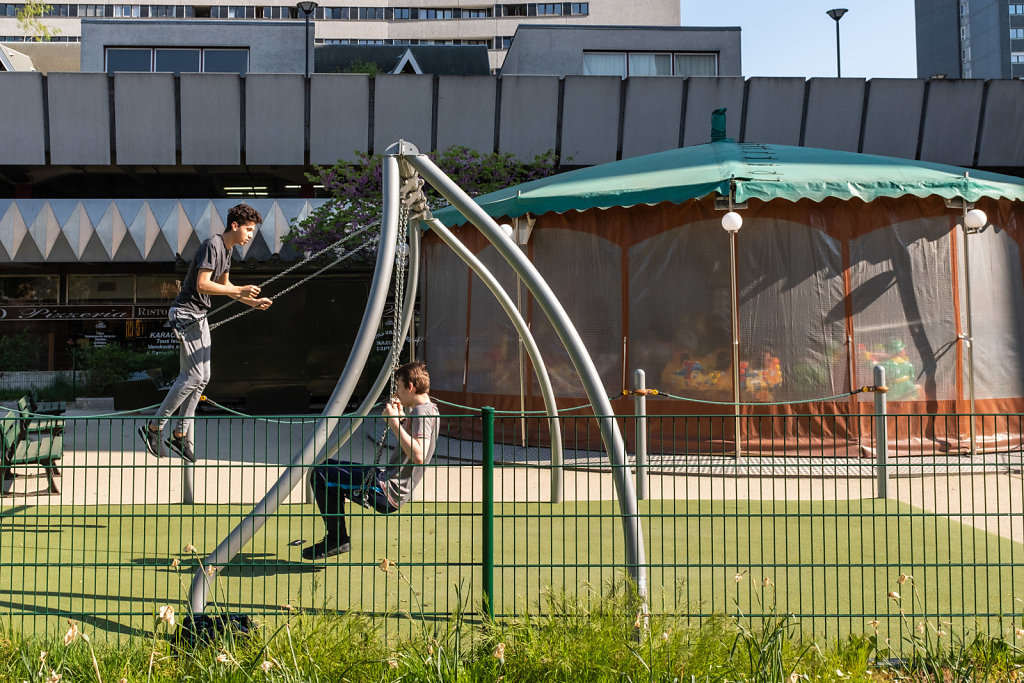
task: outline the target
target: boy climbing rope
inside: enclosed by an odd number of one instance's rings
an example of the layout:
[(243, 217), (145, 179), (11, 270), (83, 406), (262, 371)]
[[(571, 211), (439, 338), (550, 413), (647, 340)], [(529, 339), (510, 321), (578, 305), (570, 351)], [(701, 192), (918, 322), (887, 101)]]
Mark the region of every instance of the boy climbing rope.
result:
[(211, 336), (207, 315), (211, 306), (210, 295), (228, 296), (257, 310), (266, 310), (273, 303), (267, 298), (259, 298), (260, 287), (256, 285), (236, 286), (228, 278), (232, 247), (250, 242), (262, 217), (259, 212), (245, 204), (239, 204), (228, 210), (225, 232), (202, 241), (190, 266), (179, 293), (168, 312), (168, 317), (180, 346), (180, 373), (151, 421), (137, 430), (148, 452), (157, 457), (167, 456), (161, 436), (168, 417), (181, 407), (179, 424), (165, 443), (189, 462), (194, 462), (194, 436), (191, 428), (197, 404), (210, 377)]
[(316, 502), (324, 521), (326, 533), (323, 539), (303, 549), (302, 556), (308, 560), (318, 560), (350, 551), (350, 540), (344, 518), (344, 499), (363, 498), (368, 506), (383, 514), (394, 512), (412, 499), (413, 493), (423, 478), (424, 468), (433, 458), (439, 425), (438, 408), (429, 398), (430, 378), (423, 362), (412, 362), (401, 366), (395, 370), (396, 395), (384, 407), (383, 414), (399, 445), (391, 452), (384, 470), (373, 465), (331, 460), (313, 470), (313, 489)]

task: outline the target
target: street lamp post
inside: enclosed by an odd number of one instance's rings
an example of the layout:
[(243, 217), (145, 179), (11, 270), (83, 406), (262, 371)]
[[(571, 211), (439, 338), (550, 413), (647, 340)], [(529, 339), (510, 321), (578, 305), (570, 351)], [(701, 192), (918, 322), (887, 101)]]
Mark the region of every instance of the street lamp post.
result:
[(827, 10), (827, 14), (835, 21), (836, 29), (836, 45), (837, 77), (841, 77), (840, 50), (840, 36), (839, 21), (849, 10), (845, 8), (835, 8), (833, 9)]
[(972, 457), (976, 455), (975, 404), (974, 365), (973, 347), (974, 343), (971, 301), (970, 276), (971, 272), (969, 252), (969, 235), (980, 232), (986, 225), (988, 221), (986, 214), (981, 209), (974, 209), (968, 210), (968, 204), (964, 199), (963, 208), (964, 266), (966, 295), (967, 338), (966, 342), (968, 354), (968, 380), (970, 407), (970, 444)]
[(741, 451), (740, 424), (739, 350), (738, 321), (738, 290), (736, 260), (736, 234), (742, 226), (742, 215), (730, 209), (722, 218), (722, 227), (729, 235), (730, 269), (730, 287), (731, 295), (730, 299), (732, 326), (732, 376), (734, 407), (734, 425), (735, 457), (739, 459)]
[(310, 16), (317, 7), (318, 3), (311, 0), (303, 0), (297, 4), (298, 9), (305, 15), (305, 31), (304, 35), (305, 41), (305, 77), (308, 79), (310, 75), (309, 56), (309, 34)]

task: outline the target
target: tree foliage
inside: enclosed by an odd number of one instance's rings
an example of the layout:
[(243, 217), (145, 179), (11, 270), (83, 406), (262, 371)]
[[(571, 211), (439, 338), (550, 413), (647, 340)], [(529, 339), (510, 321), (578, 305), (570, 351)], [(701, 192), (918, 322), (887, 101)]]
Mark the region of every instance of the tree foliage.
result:
[[(311, 182), (323, 186), (331, 195), (331, 200), (312, 211), (309, 216), (295, 224), (284, 240), (294, 248), (303, 251), (318, 251), (366, 228), (371, 228), (343, 244), (350, 248), (360, 245), (373, 246), (378, 239), (382, 207), (382, 155), (360, 154), (357, 163), (340, 162), (330, 167), (318, 167), (306, 176)], [(537, 156), (531, 161), (520, 161), (514, 155), (496, 153), (482, 154), (462, 146), (454, 146), (443, 151), (430, 154), (430, 158), (471, 197), (551, 175), (555, 172), (555, 154), (551, 152)], [(428, 185), (424, 187), (431, 209), (436, 210), (448, 204)]]
[(17, 24), (22, 31), (38, 42), (51, 39), (63, 31), (59, 28), (46, 25), (41, 21), (41, 17), (49, 16), (53, 9), (51, 5), (35, 0), (25, 0), (24, 4), (16, 13)]

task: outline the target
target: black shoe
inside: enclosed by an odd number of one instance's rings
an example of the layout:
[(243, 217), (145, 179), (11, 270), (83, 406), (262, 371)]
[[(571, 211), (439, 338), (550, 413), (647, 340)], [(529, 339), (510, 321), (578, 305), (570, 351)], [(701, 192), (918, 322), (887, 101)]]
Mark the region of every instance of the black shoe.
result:
[(318, 560), (323, 559), (337, 555), (350, 552), (351, 548), (349, 541), (341, 543), (326, 537), (324, 539), (309, 546), (303, 549), (302, 553), (302, 557), (307, 560)]
[(160, 441), (161, 432), (152, 430), (147, 425), (143, 425), (138, 428), (138, 434), (143, 441), (148, 452), (158, 458), (167, 457), (167, 454)]
[(183, 459), (191, 463), (195, 463), (195, 457), (191, 446), (185, 437), (172, 434), (171, 438), (167, 439), (166, 442), (169, 448), (180, 455)]

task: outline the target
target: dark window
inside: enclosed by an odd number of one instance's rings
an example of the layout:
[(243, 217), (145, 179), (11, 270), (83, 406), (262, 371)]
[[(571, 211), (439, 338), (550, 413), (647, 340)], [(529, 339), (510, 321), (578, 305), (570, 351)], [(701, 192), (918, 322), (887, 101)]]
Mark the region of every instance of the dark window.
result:
[(249, 54), (247, 49), (205, 49), (204, 54), (203, 71), (208, 72), (244, 74), (248, 72), (248, 60)]
[(212, 9), (216, 9), (209, 6), (194, 6), (191, 8), (192, 12), (192, 16), (196, 18), (209, 18), (215, 15), (212, 15)]
[(197, 49), (155, 49), (155, 61), (154, 72), (171, 72), (178, 76), (181, 72), (196, 73), (201, 72), (201, 51)]
[(524, 3), (525, 4), (506, 4), (502, 5), (502, 16), (528, 16), (528, 5)]
[(108, 48), (106, 52), (106, 72), (111, 75), (117, 72), (148, 72), (152, 70), (152, 50), (147, 48), (143, 49), (135, 48)]
[(0, 303), (8, 304), (13, 302), (30, 303), (58, 303), (58, 276), (2, 276), (0, 280)]

